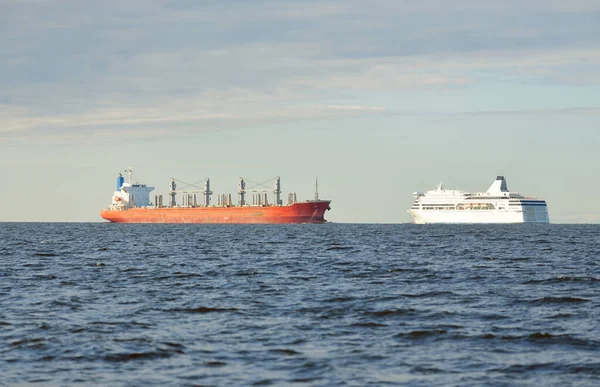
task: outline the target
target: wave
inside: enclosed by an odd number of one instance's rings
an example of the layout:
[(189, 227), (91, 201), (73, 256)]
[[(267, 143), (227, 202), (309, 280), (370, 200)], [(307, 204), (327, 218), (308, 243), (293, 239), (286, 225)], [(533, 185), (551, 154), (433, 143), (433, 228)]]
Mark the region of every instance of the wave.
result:
[(227, 363), (226, 362), (218, 361), (207, 361), (203, 363), (208, 367), (222, 367), (227, 365)]
[(549, 332), (541, 331), (523, 335), (509, 335), (497, 336), (490, 333), (480, 336), (480, 338), (487, 340), (492, 340), (496, 339), (504, 341), (517, 342), (524, 342), (533, 344), (548, 345), (563, 345), (572, 348), (582, 348), (597, 349), (600, 345), (600, 341), (582, 338), (567, 334), (553, 334)]
[(163, 311), (172, 312), (195, 313), (211, 313), (230, 312), (234, 312), (239, 310), (236, 308), (227, 308), (205, 307), (197, 307), (195, 308), (176, 308), (165, 310)]
[(178, 278), (198, 277), (202, 277), (203, 276), (202, 274), (194, 273), (176, 272), (173, 274)]
[(110, 354), (103, 357), (103, 360), (110, 362), (126, 362), (136, 360), (150, 360), (155, 359), (166, 358), (170, 357), (175, 354), (182, 354), (185, 352), (178, 350), (162, 350), (158, 349), (160, 350), (145, 352), (138, 352), (126, 353)]
[(394, 337), (401, 338), (415, 338), (413, 339), (425, 338), (434, 336), (438, 336), (446, 334), (448, 331), (444, 329), (434, 329), (432, 330), (417, 330), (405, 333), (400, 333), (395, 335)]
[(506, 373), (527, 373), (539, 371), (540, 372), (554, 372), (578, 374), (582, 373), (585, 374), (600, 375), (600, 363), (578, 364), (566, 364), (550, 362), (550, 363), (517, 364), (506, 367), (493, 369), (492, 371)]
[(294, 350), (286, 349), (269, 349), (268, 352), (285, 355), (289, 356), (302, 354), (301, 353)]
[(339, 302), (344, 302), (353, 301), (357, 299), (354, 297), (336, 297), (334, 298), (324, 300), (322, 301), (328, 303)]
[(353, 327), (362, 327), (369, 328), (386, 327), (389, 325), (385, 324), (370, 322), (365, 322), (363, 323), (355, 323), (350, 325)]
[(550, 304), (577, 303), (581, 303), (591, 301), (588, 299), (576, 297), (545, 297), (537, 299), (527, 301), (528, 303), (535, 304)]
[(544, 279), (540, 279), (530, 280), (523, 283), (526, 284), (551, 284), (567, 282), (565, 283), (573, 282), (571, 283), (590, 282), (600, 282), (600, 278), (586, 276), (582, 277), (572, 276), (560, 276)]
[(370, 311), (364, 312), (365, 315), (369, 315), (379, 317), (395, 316), (406, 315), (415, 314), (416, 310), (412, 308), (409, 308), (405, 309), (394, 309), (388, 310), (374, 311)]
[(411, 298), (426, 298), (442, 296), (455, 296), (456, 294), (452, 292), (446, 291), (430, 291), (432, 292), (428, 292), (419, 294), (401, 294), (401, 296)]

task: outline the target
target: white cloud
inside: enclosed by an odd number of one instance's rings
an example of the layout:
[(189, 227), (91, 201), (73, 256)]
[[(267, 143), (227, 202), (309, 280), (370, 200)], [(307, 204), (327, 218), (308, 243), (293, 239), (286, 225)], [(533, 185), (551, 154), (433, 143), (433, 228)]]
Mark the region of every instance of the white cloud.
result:
[(188, 133), (208, 130), (236, 128), (300, 120), (343, 117), (344, 116), (384, 111), (384, 108), (375, 106), (327, 106), (316, 104), (293, 104), (286, 106), (285, 101), (295, 102), (294, 98), (280, 94), (264, 94), (245, 89), (213, 90), (204, 93), (183, 98), (170, 98), (157, 104), (156, 101), (138, 101), (137, 106), (119, 106), (114, 103), (107, 103), (102, 107), (97, 107), (74, 113), (57, 114), (50, 112), (34, 116), (24, 108), (6, 109), (0, 116), (0, 138), (15, 138), (35, 136), (46, 138), (54, 136), (59, 138), (110, 137), (150, 137), (178, 133)]
[(340, 110), (361, 111), (383, 111), (387, 110), (383, 107), (379, 106), (360, 106), (354, 105), (350, 106), (330, 105), (328, 108), (335, 110)]
[(54, 132), (117, 127), (135, 134), (139, 125), (172, 126), (172, 130), (187, 130), (188, 125), (211, 128), (330, 116), (335, 110), (337, 115), (384, 111), (363, 101), (362, 92), (416, 91), (466, 87), (479, 82), (515, 77), (578, 85), (600, 83), (600, 73), (599, 26), (589, 20), (600, 8), (595, 1), (552, 2), (439, 1), (434, 4), (386, 0), (369, 1), (306, 1), (302, 2), (243, 1), (219, 2), (169, 1), (158, 3), (113, 1), (106, 3), (38, 1), (0, 4), (0, 30), (7, 38), (0, 49), (0, 103), (6, 104), (0, 116), (2, 133), (45, 134)]

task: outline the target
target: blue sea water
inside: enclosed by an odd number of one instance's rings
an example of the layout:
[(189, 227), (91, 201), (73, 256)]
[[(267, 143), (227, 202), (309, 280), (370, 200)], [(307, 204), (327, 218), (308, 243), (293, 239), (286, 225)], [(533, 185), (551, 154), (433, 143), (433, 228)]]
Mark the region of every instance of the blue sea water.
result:
[(597, 385), (600, 380), (600, 225), (370, 225), (348, 224), (299, 225), (149, 225), (49, 223), (0, 223), (0, 385), (218, 385), (348, 385), (352, 386), (381, 385)]

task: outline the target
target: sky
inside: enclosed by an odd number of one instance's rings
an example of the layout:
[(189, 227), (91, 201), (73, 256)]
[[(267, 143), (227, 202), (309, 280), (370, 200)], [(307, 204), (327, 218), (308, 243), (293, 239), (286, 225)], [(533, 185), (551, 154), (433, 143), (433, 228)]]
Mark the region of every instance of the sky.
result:
[(376, 0), (295, 0), (164, 0), (160, 1), (0, 0), (0, 177), (0, 221), (46, 221), (99, 222), (99, 211), (110, 203), (117, 175), (132, 165), (136, 181), (157, 187), (155, 193), (166, 195), (170, 177), (191, 183), (210, 177), (213, 193), (235, 193), (240, 175), (250, 182), (264, 182), (281, 175), (283, 195), (296, 191), (299, 200), (314, 197), (314, 179), (319, 178), (319, 197), (333, 200), (326, 218), (334, 222), (373, 223), (403, 223), (412, 221), (406, 211), (413, 201), (412, 192), (433, 189), (439, 184), (469, 191), (485, 191), (499, 173), (507, 177), (508, 189), (547, 200), (552, 223), (599, 223), (600, 217), (600, 2), (596, 0), (447, 0), (428, 1)]

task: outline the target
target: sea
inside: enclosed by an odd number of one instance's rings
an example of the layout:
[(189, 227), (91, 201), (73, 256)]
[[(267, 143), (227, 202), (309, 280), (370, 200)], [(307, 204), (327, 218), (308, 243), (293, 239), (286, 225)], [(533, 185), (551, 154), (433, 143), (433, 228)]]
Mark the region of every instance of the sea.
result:
[(600, 385), (600, 225), (430, 225), (396, 224), (205, 225), (141, 225), (101, 223), (0, 223), (0, 385), (215, 386), (357, 386)]

